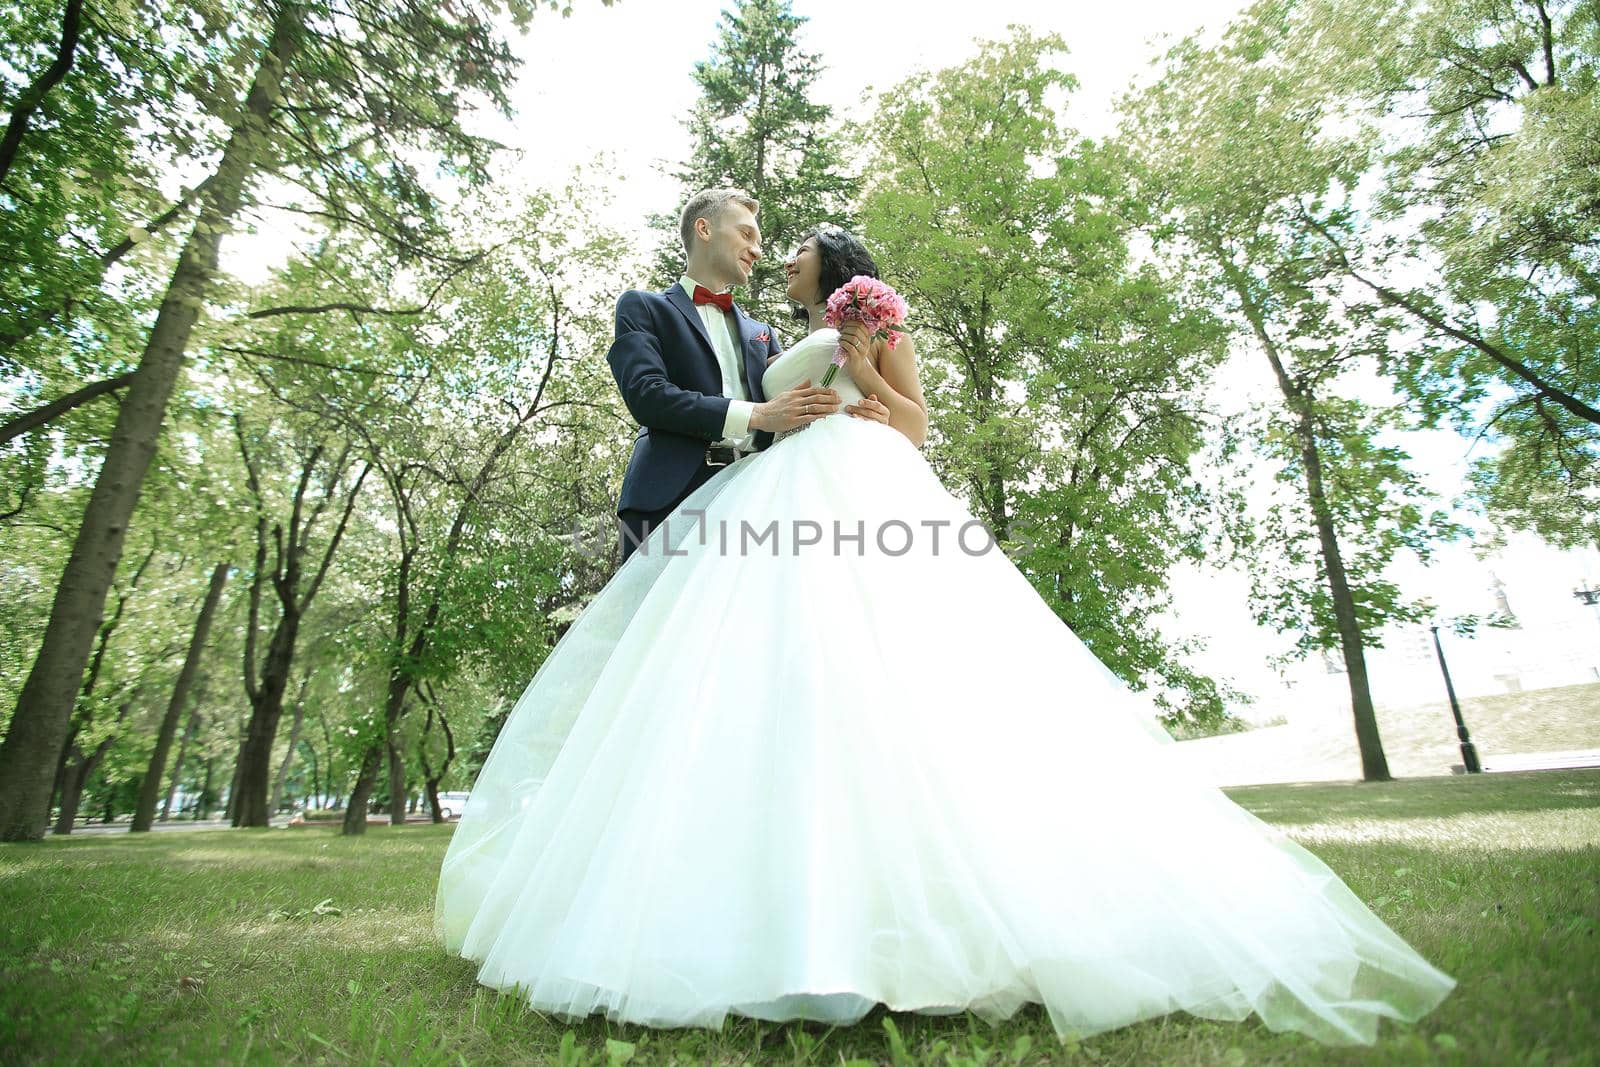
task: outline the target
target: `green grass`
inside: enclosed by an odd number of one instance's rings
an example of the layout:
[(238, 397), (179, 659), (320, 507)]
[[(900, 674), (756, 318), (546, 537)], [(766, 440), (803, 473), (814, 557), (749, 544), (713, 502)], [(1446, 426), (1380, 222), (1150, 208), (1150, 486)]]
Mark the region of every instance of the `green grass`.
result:
[(352, 1063), (364, 1064), (643, 1063), (1166, 1064), (1591, 1064), (1600, 1048), (1600, 770), (1407, 780), (1379, 785), (1333, 784), (1243, 787), (1229, 794), (1315, 851), (1419, 951), (1461, 983), (1438, 1010), (1412, 1028), (1387, 1027), (1376, 1048), (1330, 1049), (1253, 1024), (1217, 1024), (1174, 1015), (1061, 1047), (1037, 1004), (994, 1028), (971, 1016), (942, 1017), (875, 1011), (854, 1027), (766, 1023), (730, 1016), (723, 1030), (659, 1030), (609, 1023), (600, 1015), (569, 1025), (474, 983), (474, 967), (431, 943), (431, 896), (450, 827), (373, 828), (363, 839), (341, 839), (334, 830), (204, 831), (85, 837), (0, 847), (0, 1059), (7, 1062)]

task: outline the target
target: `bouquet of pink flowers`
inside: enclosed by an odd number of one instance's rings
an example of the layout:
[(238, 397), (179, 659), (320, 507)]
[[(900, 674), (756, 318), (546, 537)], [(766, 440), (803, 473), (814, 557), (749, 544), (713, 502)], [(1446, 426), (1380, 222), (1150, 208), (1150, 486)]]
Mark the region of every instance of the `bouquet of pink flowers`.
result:
[[(849, 280), (827, 299), (824, 319), (825, 325), (837, 329), (848, 321), (860, 321), (874, 335), (888, 327), (904, 324), (908, 309), (906, 301), (891, 287), (879, 280), (866, 275), (857, 275)], [(846, 361), (846, 350), (841, 346), (836, 349), (831, 363), (821, 380), (821, 386), (826, 388)], [(886, 334), (889, 347), (894, 348), (903, 335), (890, 328)]]

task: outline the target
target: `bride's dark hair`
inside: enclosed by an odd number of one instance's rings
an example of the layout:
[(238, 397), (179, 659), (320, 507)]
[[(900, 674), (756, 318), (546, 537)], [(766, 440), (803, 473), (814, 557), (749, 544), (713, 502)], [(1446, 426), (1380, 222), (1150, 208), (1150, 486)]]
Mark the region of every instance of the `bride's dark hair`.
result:
[[(820, 262), (818, 285), (820, 301), (824, 302), (838, 289), (855, 276), (862, 275), (879, 278), (878, 268), (873, 258), (861, 241), (840, 227), (825, 224), (816, 227), (803, 236), (799, 244), (814, 238), (817, 244)], [(810, 320), (805, 305), (794, 304), (791, 316), (802, 323)]]

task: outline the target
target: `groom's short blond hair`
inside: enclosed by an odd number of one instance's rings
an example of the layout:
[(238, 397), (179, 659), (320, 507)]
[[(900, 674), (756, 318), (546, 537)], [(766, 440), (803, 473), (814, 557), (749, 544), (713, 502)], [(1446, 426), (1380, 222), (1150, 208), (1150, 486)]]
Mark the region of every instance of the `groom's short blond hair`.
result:
[(680, 231), (686, 254), (692, 253), (695, 234), (693, 225), (697, 219), (704, 218), (714, 223), (731, 202), (748, 208), (753, 215), (759, 212), (759, 201), (738, 188), (715, 188), (700, 191), (691, 196), (683, 208), (680, 220)]

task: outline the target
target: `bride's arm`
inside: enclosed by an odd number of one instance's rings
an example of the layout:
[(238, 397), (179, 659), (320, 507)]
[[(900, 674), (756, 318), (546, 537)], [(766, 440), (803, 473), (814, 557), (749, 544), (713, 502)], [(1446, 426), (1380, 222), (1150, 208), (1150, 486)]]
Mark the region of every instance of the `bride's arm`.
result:
[(924, 444), (928, 427), (928, 413), (919, 378), (913, 341), (910, 334), (902, 334), (900, 342), (892, 348), (883, 340), (873, 340), (874, 359), (850, 360), (846, 367), (858, 388), (866, 395), (875, 394), (889, 410), (889, 425), (902, 433), (919, 448)]

